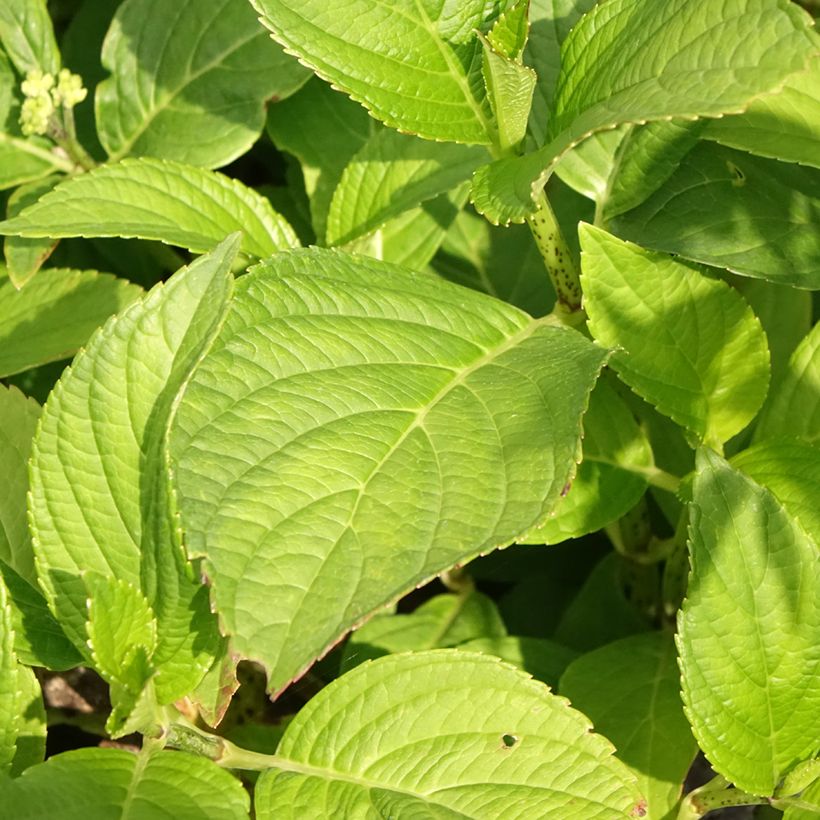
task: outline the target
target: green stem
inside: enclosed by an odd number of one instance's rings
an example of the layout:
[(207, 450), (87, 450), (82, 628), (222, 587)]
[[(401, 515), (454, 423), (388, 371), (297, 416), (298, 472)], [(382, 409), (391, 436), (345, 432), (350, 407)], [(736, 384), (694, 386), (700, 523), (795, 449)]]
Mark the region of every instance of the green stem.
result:
[(73, 162), (66, 158), (61, 157), (52, 150), (40, 147), (27, 140), (0, 133), (0, 143), (5, 143), (16, 149), (43, 160), (50, 163), (55, 169), (68, 173), (72, 172), (75, 166)]
[(558, 303), (567, 314), (581, 313), (581, 302), (582, 294), (579, 275), (568, 246), (546, 195), (543, 191), (536, 197), (537, 211), (526, 219), (545, 264), (557, 296)]
[(738, 806), (755, 805), (770, 805), (770, 799), (756, 796), (726, 785), (726, 781), (722, 777), (717, 777), (703, 786), (689, 793), (684, 799), (679, 809), (678, 820), (697, 820), (711, 811), (722, 808)]
[(77, 138), (73, 110), (68, 107), (62, 107), (63, 116), (61, 117), (57, 114), (53, 115), (49, 123), (48, 136), (64, 150), (73, 163), (72, 172), (93, 170), (97, 164), (80, 143)]

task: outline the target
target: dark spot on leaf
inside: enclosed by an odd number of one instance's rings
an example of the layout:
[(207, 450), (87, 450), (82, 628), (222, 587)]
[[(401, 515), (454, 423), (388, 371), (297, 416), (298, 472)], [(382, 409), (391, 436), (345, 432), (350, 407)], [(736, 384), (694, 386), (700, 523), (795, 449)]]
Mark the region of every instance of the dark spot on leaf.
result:
[(736, 187), (742, 187), (745, 183), (745, 175), (739, 167), (733, 163), (727, 161), (726, 165), (730, 173), (734, 178), (731, 184)]
[(515, 746), (519, 739), (514, 735), (508, 734), (504, 734), (501, 739), (503, 744), (505, 748), (511, 748)]
[(647, 813), (647, 804), (646, 800), (641, 800), (635, 807), (631, 812), (631, 816), (636, 817), (645, 817)]
[(560, 493), (561, 497), (566, 497), (566, 496), (569, 492), (571, 488), (571, 482), (567, 482), (562, 489)]

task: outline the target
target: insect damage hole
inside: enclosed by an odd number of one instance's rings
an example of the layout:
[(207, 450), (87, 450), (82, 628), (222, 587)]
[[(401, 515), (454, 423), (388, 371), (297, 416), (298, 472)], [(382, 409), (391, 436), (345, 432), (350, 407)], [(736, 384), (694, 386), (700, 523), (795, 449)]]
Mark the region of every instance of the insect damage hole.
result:
[(509, 749), (513, 748), (517, 744), (519, 740), (517, 736), (510, 734), (503, 734), (501, 740), (504, 748)]

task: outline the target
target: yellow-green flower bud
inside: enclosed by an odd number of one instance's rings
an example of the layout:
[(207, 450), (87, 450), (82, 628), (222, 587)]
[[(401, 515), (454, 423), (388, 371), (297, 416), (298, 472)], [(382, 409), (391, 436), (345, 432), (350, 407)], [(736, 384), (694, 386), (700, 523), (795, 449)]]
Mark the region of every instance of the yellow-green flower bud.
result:
[(22, 102), (20, 118), (21, 129), (24, 135), (41, 135), (47, 132), (49, 121), (54, 111), (54, 106), (50, 95), (46, 92), (38, 95), (29, 97)]
[(36, 98), (49, 92), (53, 88), (55, 80), (52, 74), (44, 73), (40, 70), (32, 70), (27, 73), (26, 78), (21, 85), (21, 89), (25, 97), (30, 98)]
[(82, 84), (82, 79), (79, 75), (71, 73), (68, 69), (62, 69), (59, 73), (57, 85), (51, 92), (52, 97), (55, 105), (61, 105), (67, 108), (71, 108), (85, 99), (87, 95), (87, 91)]

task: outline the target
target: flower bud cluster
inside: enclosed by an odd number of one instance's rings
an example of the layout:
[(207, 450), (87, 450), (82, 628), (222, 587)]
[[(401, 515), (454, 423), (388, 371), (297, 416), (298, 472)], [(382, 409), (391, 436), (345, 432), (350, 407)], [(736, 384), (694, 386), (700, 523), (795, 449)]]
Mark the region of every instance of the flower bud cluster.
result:
[(29, 71), (21, 85), (21, 89), (25, 97), (21, 108), (20, 121), (22, 132), (26, 135), (39, 135), (46, 134), (52, 117), (59, 106), (68, 109), (83, 101), (87, 95), (87, 91), (82, 84), (82, 78), (66, 69), (61, 69), (55, 83), (55, 76), (38, 70)]

